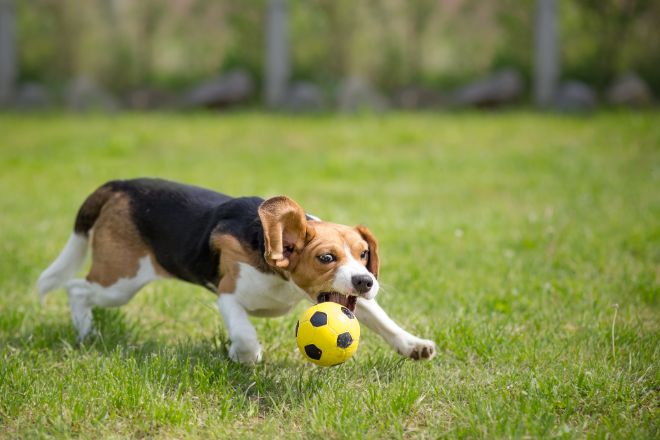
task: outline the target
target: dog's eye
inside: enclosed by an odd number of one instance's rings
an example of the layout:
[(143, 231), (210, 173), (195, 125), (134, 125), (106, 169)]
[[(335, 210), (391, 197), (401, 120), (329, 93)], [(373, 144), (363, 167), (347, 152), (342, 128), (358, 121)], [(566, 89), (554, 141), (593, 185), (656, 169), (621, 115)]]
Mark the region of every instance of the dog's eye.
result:
[(369, 252), (370, 251), (366, 250), (364, 251), (360, 254), (360, 258), (363, 260), (364, 260), (368, 257), (369, 253)]
[(333, 254), (327, 253), (329, 254), (324, 254), (317, 256), (318, 260), (322, 263), (324, 264), (328, 264), (336, 260), (336, 258)]

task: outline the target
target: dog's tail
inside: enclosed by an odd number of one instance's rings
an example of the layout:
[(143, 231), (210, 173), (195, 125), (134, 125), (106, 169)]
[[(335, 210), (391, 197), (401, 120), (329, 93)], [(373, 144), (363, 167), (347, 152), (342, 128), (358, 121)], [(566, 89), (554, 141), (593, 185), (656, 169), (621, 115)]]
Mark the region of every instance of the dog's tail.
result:
[(40, 301), (43, 303), (45, 295), (51, 291), (63, 286), (67, 281), (71, 279), (84, 263), (88, 248), (88, 237), (75, 233), (72, 233), (60, 254), (40, 276), (37, 282), (37, 289), (40, 297)]
[(37, 282), (37, 288), (42, 304), (47, 293), (62, 286), (74, 276), (84, 263), (87, 254), (89, 241), (89, 233), (97, 219), (103, 207), (113, 194), (113, 182), (109, 182), (99, 188), (86, 199), (79, 209), (75, 222), (74, 230), (60, 254), (40, 276)]

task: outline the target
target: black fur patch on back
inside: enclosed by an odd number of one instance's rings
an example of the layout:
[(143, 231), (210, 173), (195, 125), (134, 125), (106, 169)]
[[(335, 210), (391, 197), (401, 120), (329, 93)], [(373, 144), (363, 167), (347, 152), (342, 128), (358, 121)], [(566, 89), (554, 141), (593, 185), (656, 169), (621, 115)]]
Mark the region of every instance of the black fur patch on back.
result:
[(235, 198), (206, 189), (159, 179), (143, 179), (130, 180), (113, 182), (114, 188), (128, 195), (131, 202), (131, 215), (141, 235), (152, 249), (159, 264), (171, 274), (181, 279), (207, 287), (209, 283), (217, 286), (219, 279), (219, 253), (210, 244), (211, 234), (216, 231), (230, 233), (249, 249), (259, 250), (263, 256), (263, 233), (258, 215), (258, 208), (264, 199), (256, 197)]

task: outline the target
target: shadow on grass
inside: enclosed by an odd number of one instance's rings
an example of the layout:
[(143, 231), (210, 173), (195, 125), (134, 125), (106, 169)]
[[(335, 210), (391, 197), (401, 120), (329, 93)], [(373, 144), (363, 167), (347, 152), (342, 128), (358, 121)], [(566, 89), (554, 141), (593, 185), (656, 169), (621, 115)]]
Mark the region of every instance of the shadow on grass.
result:
[(163, 337), (158, 335), (157, 329), (140, 327), (136, 321), (129, 319), (120, 309), (94, 309), (94, 319), (96, 332), (80, 345), (75, 342), (77, 334), (71, 323), (46, 321), (38, 323), (29, 331), (16, 332), (12, 337), (0, 337), (0, 347), (11, 347), (13, 356), (22, 356), (27, 364), (37, 361), (32, 357), (47, 354), (46, 362), (57, 362), (66, 359), (75, 361), (71, 364), (75, 368), (76, 363), (99, 362), (99, 358), (103, 358), (102, 362), (118, 370), (131, 369), (143, 380), (157, 383), (166, 394), (177, 395), (184, 391), (196, 394), (232, 393), (231, 398), (239, 407), (257, 401), (261, 412), (276, 411), (289, 404), (313, 398), (327, 384), (323, 370), (287, 360), (270, 360), (254, 366), (244, 366), (231, 361), (227, 354), (229, 342), (222, 332), (213, 337), (200, 340), (183, 340), (171, 344)]

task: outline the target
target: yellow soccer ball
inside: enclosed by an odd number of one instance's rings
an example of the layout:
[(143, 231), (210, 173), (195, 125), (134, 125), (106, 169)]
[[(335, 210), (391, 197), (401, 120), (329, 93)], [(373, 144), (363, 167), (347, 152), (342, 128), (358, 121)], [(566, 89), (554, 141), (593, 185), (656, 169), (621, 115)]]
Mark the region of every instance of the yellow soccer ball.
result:
[(321, 366), (332, 366), (340, 364), (349, 359), (356, 351), (359, 343), (360, 331), (359, 323), (354, 314), (347, 308), (333, 302), (324, 302), (315, 305), (306, 310), (300, 317), (296, 325), (295, 333), (298, 348), (307, 360)]

